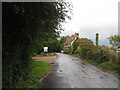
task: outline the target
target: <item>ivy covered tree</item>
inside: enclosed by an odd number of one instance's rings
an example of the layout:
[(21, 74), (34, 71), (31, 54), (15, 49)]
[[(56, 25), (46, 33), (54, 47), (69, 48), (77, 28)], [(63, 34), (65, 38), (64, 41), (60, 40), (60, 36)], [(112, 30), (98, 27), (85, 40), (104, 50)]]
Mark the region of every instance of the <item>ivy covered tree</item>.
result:
[(59, 36), (61, 28), (61, 23), (64, 22), (66, 17), (70, 18), (67, 14), (69, 10), (71, 10), (69, 3), (61, 1), (59, 2), (6, 2), (2, 3), (2, 37), (3, 41), (2, 44), (2, 56), (3, 60), (2, 64), (3, 68), (3, 84), (2, 82), (3, 88), (14, 88), (17, 83), (22, 81), (26, 79), (30, 70), (30, 67), (29, 67), (33, 53), (37, 51), (38, 49), (41, 50), (43, 45), (44, 41), (48, 40), (48, 38), (52, 37), (57, 38), (55, 37)]
[(75, 42), (79, 39), (78, 38), (72, 43), (71, 50), (72, 48), (72, 53), (75, 53), (75, 50), (77, 50), (79, 43)]
[(96, 33), (96, 45), (98, 45), (99, 33)]

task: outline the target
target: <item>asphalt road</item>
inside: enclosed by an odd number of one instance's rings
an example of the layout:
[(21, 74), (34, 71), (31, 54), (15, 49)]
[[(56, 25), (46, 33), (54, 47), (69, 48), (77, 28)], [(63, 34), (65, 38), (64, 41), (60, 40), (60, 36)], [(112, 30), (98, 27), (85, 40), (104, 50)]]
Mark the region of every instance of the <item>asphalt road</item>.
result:
[(91, 65), (85, 63), (78, 58), (73, 56), (59, 53), (57, 53), (57, 57), (54, 65), (54, 70), (50, 75), (45, 81), (44, 88), (118, 88), (118, 76), (116, 75), (111, 74), (113, 73), (106, 72)]

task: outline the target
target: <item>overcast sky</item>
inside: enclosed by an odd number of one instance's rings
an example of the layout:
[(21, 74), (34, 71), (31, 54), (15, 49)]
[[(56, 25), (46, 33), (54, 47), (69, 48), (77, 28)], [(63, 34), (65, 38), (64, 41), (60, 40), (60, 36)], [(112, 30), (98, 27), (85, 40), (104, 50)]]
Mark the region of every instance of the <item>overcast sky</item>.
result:
[(95, 41), (95, 34), (98, 33), (99, 33), (99, 44), (102, 45), (109, 45), (109, 40), (107, 38), (111, 35), (119, 34), (118, 33), (118, 3), (120, 0), (69, 0), (72, 2), (73, 6), (73, 15), (71, 20), (67, 21), (68, 22), (63, 25), (63, 28), (65, 28), (65, 31), (61, 34), (62, 36), (71, 35), (75, 33), (75, 32), (80, 34), (80, 38), (88, 38), (94, 41)]

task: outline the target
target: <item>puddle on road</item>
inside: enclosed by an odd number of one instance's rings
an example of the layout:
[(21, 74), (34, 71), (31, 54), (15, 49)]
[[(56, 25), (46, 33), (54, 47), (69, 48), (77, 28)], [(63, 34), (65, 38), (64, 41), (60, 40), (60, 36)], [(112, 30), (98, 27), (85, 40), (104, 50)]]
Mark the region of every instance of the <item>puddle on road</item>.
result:
[(57, 71), (58, 73), (62, 73), (62, 71), (58, 70)]
[(81, 61), (78, 59), (71, 59), (74, 61)]
[(80, 59), (71, 59), (77, 64), (82, 65), (86, 65), (84, 62), (80, 61)]
[(86, 75), (88, 75), (83, 69), (82, 72)]
[(105, 77), (101, 77), (99, 78), (103, 78)]
[(84, 68), (86, 67), (82, 66), (80, 67)]
[(82, 77), (85, 78), (87, 77)]
[(108, 77), (108, 75), (103, 75), (106, 76)]
[(57, 72), (58, 76), (63, 77), (64, 75), (62, 71), (62, 69), (58, 69)]
[(86, 65), (84, 62), (79, 59), (72, 59), (74, 62), (82, 68), (87, 70)]
[(82, 64), (82, 65), (86, 65), (83, 61)]
[(62, 72), (62, 69), (60, 69), (59, 72)]

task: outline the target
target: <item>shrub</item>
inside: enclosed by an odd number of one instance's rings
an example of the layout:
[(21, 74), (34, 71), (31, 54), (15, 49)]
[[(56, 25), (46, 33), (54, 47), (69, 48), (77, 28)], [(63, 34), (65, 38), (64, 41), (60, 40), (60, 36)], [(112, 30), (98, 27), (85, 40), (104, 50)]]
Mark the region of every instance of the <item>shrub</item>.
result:
[(98, 46), (98, 45), (93, 48), (95, 49), (92, 49), (91, 53), (90, 51), (91, 55), (92, 56), (90, 56), (92, 60), (93, 60), (99, 63), (105, 62), (109, 60), (109, 48), (105, 46)]
[(78, 46), (74, 53), (77, 54), (79, 54), (81, 50), (80, 46)]
[[(79, 47), (77, 48), (78, 50), (76, 52), (79, 52), (80, 56), (83, 58), (88, 59), (90, 56), (91, 55), (91, 52), (94, 47), (94, 45), (93, 42), (90, 39), (87, 39), (87, 38), (80, 38), (80, 39), (78, 39), (76, 42), (79, 43)], [(80, 51), (80, 52), (79, 51)]]
[(101, 51), (100, 52), (99, 51), (100, 55), (101, 62), (104, 62), (109, 60), (109, 48), (106, 46), (97, 46), (99, 47), (95, 47), (97, 48)]
[(110, 50), (109, 53), (109, 62), (111, 63), (115, 63), (120, 65), (120, 58), (119, 60), (120, 56), (120, 53), (115, 52), (112, 50)]
[(72, 52), (71, 48), (67, 49), (64, 49), (64, 53), (69, 54), (73, 53)]

